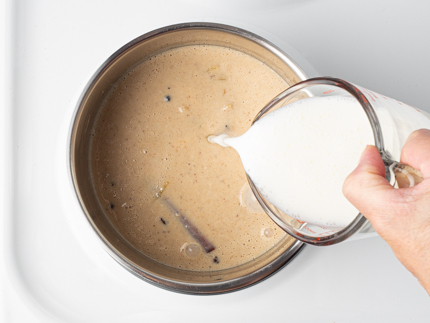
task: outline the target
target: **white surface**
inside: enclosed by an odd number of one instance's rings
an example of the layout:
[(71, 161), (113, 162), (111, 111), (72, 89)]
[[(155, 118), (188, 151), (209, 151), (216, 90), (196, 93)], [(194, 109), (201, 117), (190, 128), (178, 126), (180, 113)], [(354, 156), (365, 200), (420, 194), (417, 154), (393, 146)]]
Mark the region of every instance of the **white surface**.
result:
[(162, 26), (185, 21), (202, 21), (225, 22), (251, 30), (269, 38), (281, 47), (288, 42), (323, 75), (337, 76), (430, 112), (428, 86), (430, 47), (427, 36), (430, 30), (429, 3), (425, 1), (356, 1), (328, 0), (202, 1), (198, 0), (168, 1), (16, 1), (5, 3), (6, 29), (6, 62), (1, 59), (6, 75), (4, 93), (6, 105), (1, 108), (2, 138), (1, 147), (2, 230), (2, 314), (6, 322), (184, 322), (267, 322), (427, 322), (430, 315), (429, 297), (412, 276), (397, 262), (390, 249), (379, 237), (323, 248), (308, 247), (288, 266), (271, 278), (251, 288), (231, 294), (207, 297), (179, 295), (152, 286), (127, 273), (107, 255), (93, 236), (72, 193), (66, 165), (67, 135), (76, 101), (84, 85), (101, 63), (118, 48), (135, 37)]

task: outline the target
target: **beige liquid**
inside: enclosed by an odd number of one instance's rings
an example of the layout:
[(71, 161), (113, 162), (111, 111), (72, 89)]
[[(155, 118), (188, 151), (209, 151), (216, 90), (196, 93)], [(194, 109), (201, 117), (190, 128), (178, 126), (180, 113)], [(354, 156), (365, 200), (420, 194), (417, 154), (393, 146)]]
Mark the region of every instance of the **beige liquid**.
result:
[[(125, 76), (107, 98), (95, 125), (91, 156), (93, 180), (101, 203), (114, 226), (136, 249), (157, 261), (176, 268), (208, 271), (229, 268), (248, 262), (267, 251), (283, 238), (285, 233), (279, 228), (263, 213), (254, 213), (240, 204), (239, 193), (247, 181), (239, 156), (233, 149), (226, 149), (209, 143), (206, 138), (211, 134), (224, 133), (234, 136), (244, 133), (250, 126), (255, 115), (268, 101), (288, 86), (276, 73), (259, 61), (243, 53), (222, 47), (198, 45), (173, 49), (157, 55), (145, 61)], [(170, 202), (178, 213), (186, 217), (215, 248), (209, 253), (193, 238), (169, 206)]]

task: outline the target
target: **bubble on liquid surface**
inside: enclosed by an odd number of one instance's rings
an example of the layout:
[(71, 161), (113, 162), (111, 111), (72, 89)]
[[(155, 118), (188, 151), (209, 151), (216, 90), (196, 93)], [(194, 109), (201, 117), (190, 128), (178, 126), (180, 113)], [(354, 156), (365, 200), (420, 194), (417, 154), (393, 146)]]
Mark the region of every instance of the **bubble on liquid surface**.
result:
[(264, 213), (264, 211), (260, 205), (252, 191), (252, 190), (248, 183), (245, 183), (240, 191), (239, 198), (241, 206), (245, 207), (250, 211), (254, 213)]
[(269, 227), (270, 228), (266, 228), (262, 229), (262, 236), (269, 238), (273, 237), (274, 233), (274, 230), (273, 229)]
[(197, 257), (200, 254), (201, 250), (200, 246), (196, 244), (192, 243), (193, 244), (187, 244), (184, 249), (185, 249), (185, 253), (188, 257), (193, 258)]
[(223, 147), (231, 147), (227, 144), (226, 144), (224, 140), (230, 137), (226, 134), (221, 134), (219, 135), (211, 135), (207, 137), (208, 142), (217, 144)]

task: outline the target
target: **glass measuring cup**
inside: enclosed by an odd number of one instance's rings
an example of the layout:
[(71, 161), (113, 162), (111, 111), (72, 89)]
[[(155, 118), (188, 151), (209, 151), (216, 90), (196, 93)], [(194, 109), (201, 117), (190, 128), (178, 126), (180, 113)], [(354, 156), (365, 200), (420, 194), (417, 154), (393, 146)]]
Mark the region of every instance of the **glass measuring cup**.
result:
[[(418, 129), (425, 128), (430, 129), (430, 116), (425, 112), (398, 101), (336, 78), (322, 77), (307, 80), (296, 84), (280, 94), (265, 106), (254, 119), (254, 123), (266, 114), (295, 101), (312, 97), (340, 96), (353, 98), (359, 102), (367, 116), (373, 132), (374, 142), (380, 153), (386, 167), (386, 178), (394, 187), (407, 187), (415, 185), (423, 180), (420, 172), (409, 166), (399, 163), (401, 150), (409, 134)], [(346, 226), (341, 228), (324, 227), (300, 221), (286, 214), (265, 199), (248, 176), (248, 180), (252, 190), (263, 209), (279, 226), (292, 236), (306, 243), (321, 246), (338, 243), (348, 239), (350, 240), (370, 236), (375, 233), (370, 223), (362, 214), (358, 214), (352, 222)]]

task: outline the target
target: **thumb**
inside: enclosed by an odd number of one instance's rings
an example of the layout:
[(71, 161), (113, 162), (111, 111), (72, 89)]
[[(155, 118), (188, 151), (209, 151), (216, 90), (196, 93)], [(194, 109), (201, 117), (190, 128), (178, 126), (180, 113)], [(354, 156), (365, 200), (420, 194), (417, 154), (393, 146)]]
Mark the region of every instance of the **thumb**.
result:
[(374, 216), (382, 215), (387, 212), (387, 202), (396, 191), (385, 178), (385, 167), (379, 152), (375, 146), (367, 146), (360, 158), (359, 164), (356, 168), (346, 179), (343, 186), (343, 192), (346, 198), (367, 218), (372, 222)]

